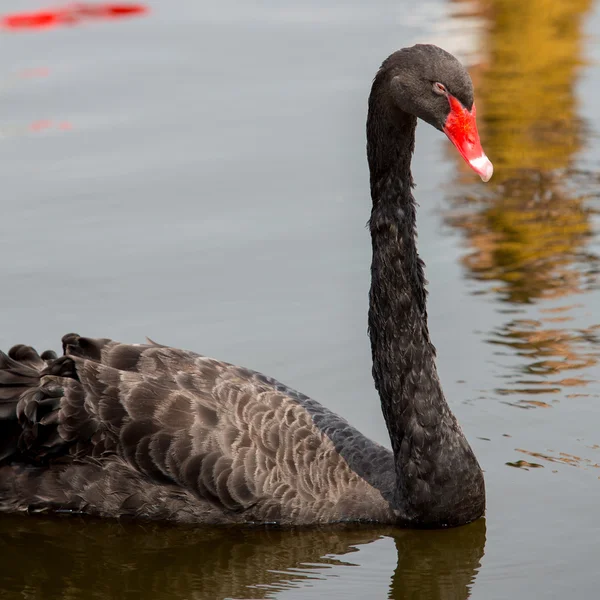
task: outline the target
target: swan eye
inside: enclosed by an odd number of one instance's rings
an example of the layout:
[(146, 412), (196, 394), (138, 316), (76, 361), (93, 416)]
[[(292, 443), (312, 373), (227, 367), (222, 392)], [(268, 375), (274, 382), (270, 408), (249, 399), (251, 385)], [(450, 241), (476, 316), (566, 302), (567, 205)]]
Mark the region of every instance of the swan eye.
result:
[(438, 82), (434, 82), (433, 85), (433, 91), (437, 94), (442, 95), (446, 95), (447, 91), (446, 87), (442, 84)]

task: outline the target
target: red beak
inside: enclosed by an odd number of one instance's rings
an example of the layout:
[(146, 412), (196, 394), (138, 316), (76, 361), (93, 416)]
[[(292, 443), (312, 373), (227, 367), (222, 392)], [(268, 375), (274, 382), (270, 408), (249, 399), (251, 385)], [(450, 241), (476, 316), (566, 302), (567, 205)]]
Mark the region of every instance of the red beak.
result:
[(448, 93), (448, 98), (450, 105), (450, 112), (443, 127), (443, 130), (465, 160), (469, 165), (481, 178), (485, 182), (489, 181), (493, 173), (493, 165), (483, 151), (478, 133), (476, 121), (476, 109), (474, 103), (471, 111), (467, 110), (458, 99)]

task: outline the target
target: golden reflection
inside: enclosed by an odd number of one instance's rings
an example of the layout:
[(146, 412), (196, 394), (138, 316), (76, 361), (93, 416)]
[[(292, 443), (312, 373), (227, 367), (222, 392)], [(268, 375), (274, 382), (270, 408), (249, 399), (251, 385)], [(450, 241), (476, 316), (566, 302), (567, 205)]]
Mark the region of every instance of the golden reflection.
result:
[(559, 298), (588, 289), (600, 264), (599, 258), (587, 251), (586, 244), (593, 233), (590, 219), (591, 209), (586, 206), (587, 197), (567, 189), (564, 172), (530, 171), (515, 173), (506, 180), (507, 174), (497, 173), (498, 179), (489, 196), (477, 197), (476, 193), (455, 199), (446, 221), (465, 232), (471, 251), (462, 259), (470, 276), (480, 281), (491, 283), (491, 291), (498, 293), (503, 300), (524, 305), (538, 300)]
[(543, 465), (537, 463), (533, 463), (523, 460), (519, 460), (517, 461), (504, 463), (508, 466), (519, 468), (526, 470), (530, 470), (532, 468), (543, 468)]
[(582, 30), (583, 18), (593, 5), (592, 0), (571, 0), (567, 2), (552, 0), (480, 0), (476, 2), (489, 17), (490, 28), (485, 51), (489, 64), (482, 71), (477, 87), (478, 102), (485, 108), (486, 146), (488, 154), (492, 156), (499, 176), (513, 176), (506, 171), (513, 169), (532, 169), (535, 173), (546, 172), (569, 166), (583, 142), (584, 126), (578, 115), (574, 86), (582, 61)]
[[(354, 597), (368, 597), (370, 592), (368, 582), (363, 590), (354, 572), (360, 559), (353, 559), (362, 545), (380, 541), (384, 537), (393, 538), (398, 558), (394, 572), (382, 572), (379, 576), (389, 578), (389, 598), (467, 599), (483, 555), (486, 537), (485, 519), (457, 529), (438, 531), (404, 531), (391, 528), (355, 527), (334, 527), (290, 530), (257, 528), (192, 528), (72, 518), (1, 516), (0, 521), (0, 574), (3, 585), (2, 599), (54, 600), (88, 597), (100, 598), (205, 599), (242, 598), (246, 599), (273, 598), (278, 592), (308, 585), (319, 588), (319, 580), (332, 579), (344, 582)], [(388, 543), (379, 552), (390, 553)], [(337, 588), (326, 586), (329, 594)]]
[[(592, 460), (567, 453), (561, 452), (550, 454), (550, 450), (548, 454), (537, 452), (529, 451), (521, 448), (517, 448), (516, 451), (532, 457), (542, 459), (549, 462), (558, 463), (585, 469), (592, 468), (596, 469), (600, 468), (600, 464)], [(517, 461), (521, 463), (526, 461)]]
[[(500, 395), (521, 394), (559, 393), (564, 388), (584, 388), (595, 381), (584, 376), (565, 376), (567, 371), (576, 371), (585, 372), (596, 365), (600, 357), (600, 324), (579, 330), (575, 329), (571, 330), (545, 327), (541, 321), (528, 319), (511, 320), (493, 333), (490, 342), (500, 347), (507, 347), (526, 360), (519, 370), (519, 377), (512, 383), (518, 387), (499, 388), (495, 391)], [(533, 406), (533, 400), (521, 401)], [(520, 378), (524, 374), (528, 379)]]
[[(486, 293), (493, 293), (501, 300), (524, 308), (515, 312), (535, 314), (529, 305), (539, 304), (537, 319), (514, 319), (492, 333), (491, 343), (524, 357), (509, 386), (495, 390), (502, 395), (558, 394), (564, 386), (581, 393), (589, 381), (581, 373), (594, 367), (600, 358), (597, 326), (582, 330), (570, 328), (575, 303), (566, 298), (596, 288), (600, 259), (587, 248), (593, 234), (590, 197), (598, 177), (574, 169), (576, 154), (582, 150), (587, 130), (578, 113), (575, 85), (582, 63), (582, 27), (592, 0), (527, 0), (468, 0), (488, 25), (480, 64), (472, 67), (483, 146), (495, 165), (494, 179), (486, 186), (460, 176), (446, 217), (447, 222), (463, 232), (469, 249), (463, 260), (468, 276), (483, 283)], [(510, 404), (524, 408), (549, 407), (553, 404), (536, 400), (523, 400)]]

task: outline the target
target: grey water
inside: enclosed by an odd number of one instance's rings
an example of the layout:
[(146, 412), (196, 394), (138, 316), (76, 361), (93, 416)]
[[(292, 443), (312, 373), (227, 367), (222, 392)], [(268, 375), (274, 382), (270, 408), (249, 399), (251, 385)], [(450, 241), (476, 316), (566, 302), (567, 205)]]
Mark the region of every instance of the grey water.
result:
[[(380, 443), (390, 445), (371, 377), (366, 321), (370, 242), (365, 226), (370, 210), (364, 128), (369, 83), (382, 60), (395, 49), (418, 42), (433, 42), (460, 56), (473, 75), (482, 142), (497, 171), (487, 186), (465, 168), (444, 135), (423, 124), (418, 127), (413, 172), (417, 184), (419, 249), (428, 269), (430, 329), (446, 394), (486, 473), (488, 507), (485, 520), (452, 531), (424, 532), (362, 528), (297, 531), (175, 528), (67, 518), (0, 517), (0, 598), (444, 598), (505, 599), (597, 597), (600, 477), (600, 117), (596, 100), (600, 91), (600, 10), (594, 1), (440, 0), (260, 2), (179, 0), (153, 0), (144, 16), (25, 31), (0, 30), (0, 348), (19, 343), (60, 350), (60, 337), (69, 331), (139, 343), (148, 337), (262, 371), (324, 403)], [(0, 7), (1, 14), (44, 7), (37, 1), (8, 1)]]

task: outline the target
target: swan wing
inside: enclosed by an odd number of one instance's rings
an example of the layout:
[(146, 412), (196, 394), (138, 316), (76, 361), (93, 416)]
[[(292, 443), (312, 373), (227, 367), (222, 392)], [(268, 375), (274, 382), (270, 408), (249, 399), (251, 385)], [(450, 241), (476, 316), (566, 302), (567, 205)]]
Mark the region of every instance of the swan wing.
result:
[(22, 430), (18, 443), (21, 452), (37, 462), (51, 464), (54, 470), (66, 459), (72, 476), (89, 478), (89, 486), (82, 484), (76, 490), (85, 507), (97, 507), (91, 512), (126, 514), (154, 517), (157, 501), (179, 520), (182, 505), (191, 520), (217, 522), (258, 522), (301, 523), (338, 520), (373, 520), (373, 515), (389, 509), (381, 494), (349, 467), (333, 440), (314, 421), (329, 422), (329, 428), (354, 430), (348, 424), (313, 401), (258, 373), (201, 355), (152, 343), (136, 345), (69, 334), (63, 338), (64, 357), (46, 361), (31, 354), (32, 366), (20, 363), (21, 371), (28, 367), (30, 379), (41, 366), (39, 385), (27, 388), (18, 398), (16, 414)]

